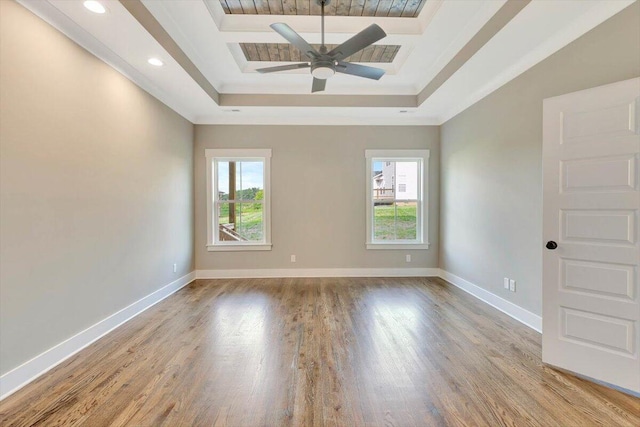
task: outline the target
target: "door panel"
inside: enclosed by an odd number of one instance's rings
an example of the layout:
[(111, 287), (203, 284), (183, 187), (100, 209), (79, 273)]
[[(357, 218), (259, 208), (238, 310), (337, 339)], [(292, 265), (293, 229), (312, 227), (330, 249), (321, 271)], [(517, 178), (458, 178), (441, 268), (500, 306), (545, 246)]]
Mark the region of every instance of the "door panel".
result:
[(574, 242), (579, 241), (587, 243), (616, 243), (626, 245), (633, 245), (635, 238), (635, 212), (630, 210), (607, 211), (601, 210), (583, 210), (561, 210), (561, 220), (560, 233), (562, 242)]
[(543, 362), (640, 393), (640, 327), (639, 276), (640, 252), (638, 225), (640, 218), (640, 189), (638, 171), (640, 144), (638, 132), (640, 96), (640, 78), (622, 82), (544, 100), (543, 159), (544, 187), (543, 230), (545, 240), (557, 242), (557, 249), (543, 251)]
[(588, 294), (602, 295), (629, 301), (634, 299), (635, 281), (635, 267), (632, 265), (624, 265), (600, 262), (572, 260), (570, 259), (560, 259), (561, 264), (560, 268), (561, 272), (560, 279), (561, 290), (568, 291), (582, 292)]
[[(589, 143), (606, 145), (610, 138), (629, 136), (633, 137), (637, 131), (636, 110), (638, 104), (637, 100), (633, 99), (616, 105), (600, 108), (596, 107), (588, 110), (569, 111), (565, 111), (562, 117), (562, 135), (561, 144), (576, 144)], [(604, 104), (611, 101), (603, 99)]]
[(590, 312), (561, 307), (561, 322), (562, 326), (561, 331), (563, 337), (569, 340), (574, 340), (597, 348), (625, 354), (633, 354), (633, 332), (634, 326), (632, 321), (616, 317), (597, 314)]
[(561, 162), (562, 190), (563, 193), (571, 192), (590, 191), (632, 191), (636, 189), (637, 185), (636, 174), (636, 156), (630, 155), (625, 156), (579, 160), (572, 160)]

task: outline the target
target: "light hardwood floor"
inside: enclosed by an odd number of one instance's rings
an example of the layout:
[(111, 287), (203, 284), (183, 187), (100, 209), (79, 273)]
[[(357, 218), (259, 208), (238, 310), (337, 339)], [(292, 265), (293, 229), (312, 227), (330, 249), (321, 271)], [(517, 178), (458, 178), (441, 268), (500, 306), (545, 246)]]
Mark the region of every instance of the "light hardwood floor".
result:
[(199, 280), (147, 311), (0, 403), (0, 426), (50, 426), (65, 425), (107, 426), (492, 426), (640, 426), (640, 400), (541, 365), (541, 335), (437, 278), (390, 279), (322, 279)]

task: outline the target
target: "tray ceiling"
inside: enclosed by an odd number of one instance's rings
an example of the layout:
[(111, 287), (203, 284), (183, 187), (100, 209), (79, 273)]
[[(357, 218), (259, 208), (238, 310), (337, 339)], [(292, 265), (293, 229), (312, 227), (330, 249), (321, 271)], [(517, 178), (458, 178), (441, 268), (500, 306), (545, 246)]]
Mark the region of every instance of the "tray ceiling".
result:
[[(296, 62), (305, 62), (306, 59), (300, 55), (300, 51), (290, 44), (274, 43), (239, 43), (247, 61)], [(374, 45), (368, 47), (357, 53), (344, 59), (347, 62), (374, 63), (392, 63), (400, 47), (399, 45)], [(326, 46), (329, 52), (338, 45), (332, 44)], [(318, 51), (321, 45), (316, 44), (311, 45)]]
[[(410, 18), (418, 16), (427, 0), (332, 0), (325, 8), (325, 14), (332, 16), (368, 16), (401, 17)], [(219, 0), (223, 10), (227, 14), (244, 14), (285, 15), (321, 15), (321, 8), (315, 0)]]
[[(314, 0), (130, 0), (101, 0), (108, 12), (98, 16), (84, 9), (83, 0), (16, 0), (180, 114), (195, 123), (262, 124), (421, 125), (440, 124), (447, 120), (634, 2), (630, 0), (565, 1), (561, 0), (332, 0), (325, 23), (327, 46), (339, 45), (374, 22), (382, 28), (388, 36), (348, 59), (353, 62), (372, 62), (387, 73), (378, 81), (340, 74), (330, 77), (326, 92), (310, 94), (312, 77), (308, 69), (266, 74), (255, 72), (260, 68), (300, 60), (298, 52), (269, 26), (276, 22), (286, 23), (312, 45), (321, 43), (319, 9)], [(155, 68), (146, 61), (153, 57), (161, 59), (165, 66)]]

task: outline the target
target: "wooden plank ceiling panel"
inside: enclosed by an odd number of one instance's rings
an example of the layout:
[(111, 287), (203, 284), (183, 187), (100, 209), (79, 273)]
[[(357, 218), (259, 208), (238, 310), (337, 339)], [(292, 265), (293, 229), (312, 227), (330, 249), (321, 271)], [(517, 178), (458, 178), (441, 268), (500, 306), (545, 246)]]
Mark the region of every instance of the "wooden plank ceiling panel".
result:
[[(325, 10), (327, 16), (337, 15), (342, 16), (383, 16), (413, 18), (418, 16), (427, 0), (332, 0)], [(321, 15), (321, 9), (315, 0), (219, 0), (223, 9), (226, 14), (297, 15)]]
[[(264, 62), (268, 61), (277, 62), (305, 62), (307, 59), (298, 49), (291, 45), (286, 43), (239, 43), (247, 61), (255, 61)], [(374, 45), (368, 47), (344, 60), (348, 62), (379, 63), (392, 63), (400, 47), (399, 45)], [(328, 51), (332, 50), (337, 45), (327, 45)], [(317, 45), (311, 45), (317, 49), (321, 46)]]

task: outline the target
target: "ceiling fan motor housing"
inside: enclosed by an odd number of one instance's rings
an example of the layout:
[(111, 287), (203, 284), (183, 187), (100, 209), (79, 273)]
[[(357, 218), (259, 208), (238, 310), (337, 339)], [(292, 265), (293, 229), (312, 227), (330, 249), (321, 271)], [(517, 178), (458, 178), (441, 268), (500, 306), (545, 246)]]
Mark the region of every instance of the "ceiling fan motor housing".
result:
[(335, 74), (335, 62), (330, 59), (318, 59), (311, 62), (311, 72), (314, 77), (320, 79), (327, 79)]
[(306, 62), (256, 69), (261, 73), (268, 73), (309, 68), (313, 77), (312, 92), (324, 91), (326, 86), (326, 80), (331, 77), (337, 72), (370, 79), (378, 80), (386, 73), (383, 69), (346, 62), (345, 59), (362, 50), (372, 45), (386, 36), (385, 31), (376, 24), (372, 24), (336, 47), (329, 52), (325, 42), (325, 8), (331, 0), (315, 0), (321, 7), (321, 43), (318, 49), (313, 47), (294, 30), (284, 22), (272, 23), (270, 27), (298, 49)]

